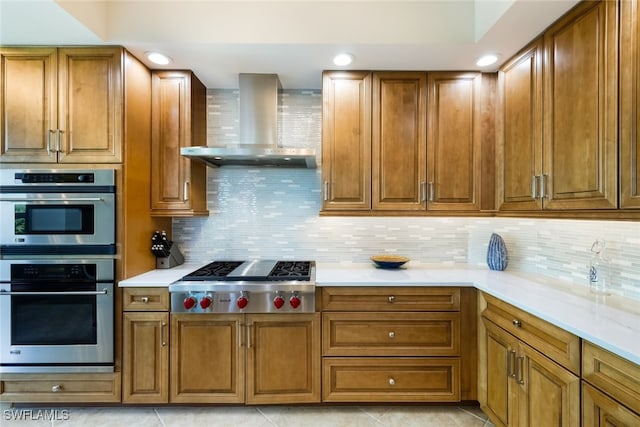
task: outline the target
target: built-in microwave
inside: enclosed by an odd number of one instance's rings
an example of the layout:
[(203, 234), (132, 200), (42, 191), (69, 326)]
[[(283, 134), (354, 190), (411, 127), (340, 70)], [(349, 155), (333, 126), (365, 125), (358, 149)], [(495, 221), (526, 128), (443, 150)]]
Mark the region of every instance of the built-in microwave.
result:
[(115, 255), (115, 225), (116, 221), (115, 170), (28, 170), (6, 169), (0, 171), (0, 248), (3, 255)]

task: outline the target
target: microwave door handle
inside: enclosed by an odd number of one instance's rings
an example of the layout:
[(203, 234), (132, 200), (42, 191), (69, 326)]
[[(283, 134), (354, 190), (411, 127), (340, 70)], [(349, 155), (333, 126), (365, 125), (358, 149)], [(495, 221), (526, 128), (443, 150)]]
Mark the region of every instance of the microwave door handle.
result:
[(28, 202), (32, 203), (37, 202), (101, 202), (105, 199), (98, 197), (88, 197), (86, 198), (54, 198), (32, 199), (28, 200), (24, 198), (0, 198), (0, 202)]
[(100, 295), (108, 295), (108, 289), (104, 289), (100, 291), (74, 291), (52, 292), (14, 292), (10, 291), (0, 290), (0, 296), (7, 295), (13, 295), (36, 296), (46, 296), (69, 295), (87, 295), (91, 296)]

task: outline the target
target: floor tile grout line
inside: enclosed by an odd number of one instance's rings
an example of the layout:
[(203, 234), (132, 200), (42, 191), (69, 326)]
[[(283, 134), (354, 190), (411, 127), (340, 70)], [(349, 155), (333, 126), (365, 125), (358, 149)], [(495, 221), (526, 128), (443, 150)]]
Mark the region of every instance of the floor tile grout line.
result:
[(157, 409), (157, 408), (154, 407), (152, 408), (154, 412), (158, 418), (163, 427), (167, 427), (167, 426)]
[(466, 413), (484, 422), (485, 422), (489, 419), (481, 417), (474, 413), (465, 409), (466, 408), (461, 407), (457, 407), (457, 409)]
[(363, 407), (357, 406), (357, 407), (359, 410), (375, 420), (377, 423), (383, 426), (387, 426), (386, 425), (382, 420), (370, 413), (366, 411), (365, 410)]
[(276, 422), (275, 422), (268, 416), (262, 411), (261, 411), (259, 407), (255, 407), (255, 410), (260, 414), (271, 424), (277, 427), (278, 426)]

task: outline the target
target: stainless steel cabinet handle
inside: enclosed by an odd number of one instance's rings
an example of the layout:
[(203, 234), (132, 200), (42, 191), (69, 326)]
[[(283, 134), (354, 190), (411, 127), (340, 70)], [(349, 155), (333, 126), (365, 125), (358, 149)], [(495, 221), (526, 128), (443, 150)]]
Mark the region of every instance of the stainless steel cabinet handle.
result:
[(388, 334), (388, 337), (391, 339), (395, 338), (395, 333), (394, 331), (390, 331)]
[(244, 324), (240, 324), (238, 327), (238, 338), (239, 346), (242, 347), (245, 345), (244, 340), (243, 341), (244, 336), (243, 332), (245, 328), (245, 326)]
[(542, 174), (540, 180), (540, 198), (543, 199), (547, 198), (547, 188), (546, 190), (547, 183), (547, 179), (548, 175), (546, 174)]
[(388, 297), (388, 302), (390, 303), (394, 303), (395, 301), (395, 297), (396, 296), (392, 295)]
[(323, 186), (323, 199), (324, 201), (328, 201), (329, 199), (329, 193), (328, 195), (329, 190), (328, 181), (324, 181)]
[(184, 189), (183, 187), (184, 192), (183, 197), (183, 201), (186, 202), (188, 201), (190, 197), (189, 192), (190, 188), (190, 184), (189, 181), (185, 181), (184, 184)]
[(249, 324), (248, 326), (247, 324), (247, 347), (248, 349), (251, 348), (252, 344), (251, 340), (252, 336), (251, 329), (253, 328), (253, 324)]
[(522, 327), (522, 322), (520, 320), (516, 319), (515, 318), (512, 322), (512, 323), (514, 326), (519, 328)]
[(531, 197), (535, 200), (537, 197), (537, 186), (538, 176), (535, 175), (532, 177)]
[(149, 298), (150, 297), (144, 296), (142, 297), (141, 298), (141, 302), (146, 304), (149, 302)]
[(517, 371), (516, 376), (516, 380), (520, 385), (524, 384), (524, 362), (525, 356), (521, 356), (517, 358), (518, 360)]
[(389, 384), (390, 386), (394, 386), (395, 384), (396, 383), (394, 378), (390, 378), (389, 380)]
[(420, 203), (422, 203), (426, 201), (427, 197), (427, 185), (426, 181), (422, 181), (420, 184), (420, 193), (421, 191), (420, 199)]
[(508, 350), (507, 363), (507, 376), (510, 377), (515, 378), (516, 374), (515, 373), (515, 367), (516, 351), (512, 350)]
[(63, 130), (57, 130), (56, 147), (56, 152), (61, 152), (61, 134), (65, 133), (64, 132)]
[(162, 347), (166, 346), (165, 334), (165, 330), (167, 325), (166, 322), (162, 322), (161, 325), (161, 332), (160, 330), (161, 336), (161, 345)]
[(47, 155), (50, 155), (51, 153), (51, 135), (56, 132), (55, 130), (51, 129), (49, 129), (47, 136), (46, 149), (47, 147)]
[(107, 295), (108, 293), (107, 289), (103, 289), (102, 291), (75, 291), (53, 292), (15, 292), (0, 290), (0, 296), (22, 295), (27, 296), (46, 296), (69, 295)]
[(434, 182), (432, 181), (431, 180), (428, 184), (429, 188), (429, 194), (428, 201), (433, 202), (435, 198)]
[(60, 384), (56, 384), (58, 385), (53, 385), (51, 390), (54, 394), (55, 393), (63, 391), (63, 386)]

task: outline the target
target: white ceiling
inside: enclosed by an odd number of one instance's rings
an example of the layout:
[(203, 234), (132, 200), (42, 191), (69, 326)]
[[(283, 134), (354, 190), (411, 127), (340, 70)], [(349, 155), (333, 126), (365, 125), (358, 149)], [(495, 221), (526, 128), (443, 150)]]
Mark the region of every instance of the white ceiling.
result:
[[(579, 1), (577, 0), (280, 0), (0, 0), (0, 45), (123, 45), (151, 68), (192, 69), (208, 88), (238, 88), (238, 73), (278, 73), (285, 89), (303, 88), (316, 89), (321, 87), (321, 70), (336, 69), (331, 60), (336, 53), (347, 51), (356, 58), (347, 69), (403, 70), (476, 70), (475, 60), (484, 53), (498, 53), (503, 62)], [(151, 50), (163, 52), (173, 59), (172, 65), (162, 67), (149, 63), (143, 54)], [(495, 71), (498, 64), (482, 71)]]

